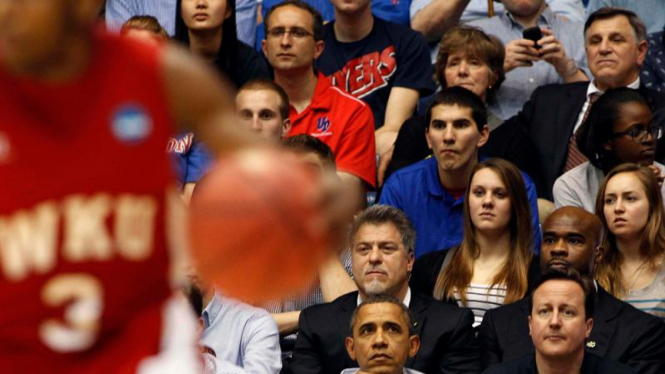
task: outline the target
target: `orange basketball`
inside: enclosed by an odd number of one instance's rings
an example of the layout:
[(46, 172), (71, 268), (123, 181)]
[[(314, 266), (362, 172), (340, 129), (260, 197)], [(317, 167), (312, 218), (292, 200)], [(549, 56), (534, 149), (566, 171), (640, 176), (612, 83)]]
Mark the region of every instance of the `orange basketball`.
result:
[(327, 235), (323, 210), (321, 206), (321, 187), (317, 180), (302, 167), (274, 152), (258, 151), (248, 151), (218, 160), (217, 165), (197, 186), (190, 205), (189, 233), (196, 266), (202, 278), (212, 283), (226, 295), (255, 303), (279, 298), (302, 289), (314, 280), (319, 264), (327, 255)]

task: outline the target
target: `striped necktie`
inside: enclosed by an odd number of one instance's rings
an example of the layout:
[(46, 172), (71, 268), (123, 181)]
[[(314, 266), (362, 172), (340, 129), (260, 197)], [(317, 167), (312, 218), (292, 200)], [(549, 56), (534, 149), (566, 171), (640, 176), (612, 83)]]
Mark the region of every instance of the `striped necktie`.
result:
[(577, 145), (577, 138), (581, 129), (589, 114), (592, 106), (597, 100), (600, 96), (600, 92), (596, 92), (591, 94), (589, 99), (589, 103), (583, 117), (581, 124), (571, 137), (569, 141), (568, 153), (564, 169), (564, 173), (577, 166), (589, 160), (582, 154)]

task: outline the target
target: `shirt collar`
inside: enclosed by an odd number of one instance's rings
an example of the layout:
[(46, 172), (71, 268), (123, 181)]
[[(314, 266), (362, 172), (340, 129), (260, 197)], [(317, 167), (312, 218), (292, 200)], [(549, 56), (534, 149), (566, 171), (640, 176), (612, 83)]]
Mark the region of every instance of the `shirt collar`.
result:
[[(597, 93), (603, 94), (605, 92), (600, 91), (595, 84), (595, 79), (591, 81), (591, 82), (588, 86), (586, 95), (587, 99), (592, 95), (592, 94)], [(640, 85), (640, 79), (638, 75), (638, 78), (626, 87), (635, 90), (639, 89)]]
[(204, 329), (210, 326), (218, 316), (221, 312), (223, 308), (223, 303), (221, 299), (221, 295), (215, 292), (209, 303), (205, 308), (201, 316), (203, 320), (204, 325)]
[[(547, 5), (544, 10), (541, 14), (536, 22), (537, 26), (545, 26), (551, 29), (552, 22), (555, 15)], [(501, 17), (505, 25), (509, 27), (516, 27), (522, 29), (523, 27), (518, 23), (514, 19), (511, 13), (506, 10)]]
[(292, 105), (289, 105), (290, 112), (290, 116), (294, 115), (298, 118), (303, 115), (310, 110), (316, 110), (321, 109), (326, 110), (330, 110), (331, 104), (330, 96), (328, 91), (331, 86), (330, 79), (319, 72), (317, 74), (317, 83), (311, 100), (309, 105), (299, 114)]
[(425, 161), (427, 165), (425, 176), (425, 182), (428, 193), (434, 196), (440, 197), (444, 197), (446, 193), (445, 192), (439, 178), (438, 172), (438, 160), (433, 156), (429, 156)]
[[(411, 298), (411, 294), (410, 287), (407, 287), (407, 292), (403, 300), (403, 304), (408, 308), (410, 305)], [(360, 305), (362, 302), (361, 297), (359, 292), (358, 294), (357, 301), (357, 305)]]

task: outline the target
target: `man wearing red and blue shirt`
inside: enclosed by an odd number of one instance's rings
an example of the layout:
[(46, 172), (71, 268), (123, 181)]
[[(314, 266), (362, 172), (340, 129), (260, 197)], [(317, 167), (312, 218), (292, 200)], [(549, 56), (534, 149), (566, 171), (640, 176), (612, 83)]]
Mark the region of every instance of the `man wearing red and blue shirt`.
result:
[(275, 80), (289, 95), (291, 128), (288, 135), (308, 134), (319, 139), (328, 145), (334, 153), (339, 175), (345, 183), (353, 185), (360, 191), (374, 187), (376, 170), (373, 115), (368, 105), (335, 87), (321, 74), (317, 75), (314, 69), (314, 62), (323, 52), (323, 24), (321, 15), (307, 3), (299, 0), (288, 0), (275, 6), (268, 11), (265, 21), (267, 30), (266, 37), (262, 44), (263, 52), (274, 69)]

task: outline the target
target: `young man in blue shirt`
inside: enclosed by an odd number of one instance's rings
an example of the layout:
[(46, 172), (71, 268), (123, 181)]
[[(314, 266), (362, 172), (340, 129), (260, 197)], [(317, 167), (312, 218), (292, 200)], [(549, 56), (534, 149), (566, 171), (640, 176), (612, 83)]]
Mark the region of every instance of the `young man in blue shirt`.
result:
[[(383, 189), (379, 202), (399, 208), (407, 214), (416, 228), (417, 238), (415, 253), (416, 257), (435, 250), (445, 249), (460, 244), (462, 238), (464, 193), (466, 189), (470, 173), (479, 160), (478, 151), (488, 140), (487, 112), (482, 100), (470, 91), (460, 87), (450, 87), (435, 95), (427, 113), (428, 128), (426, 134), (429, 147), (433, 150), (433, 156), (396, 172), (388, 179)], [(534, 229), (534, 251), (539, 254), (540, 240), (536, 190), (529, 176), (523, 173), (531, 208), (532, 222)]]

